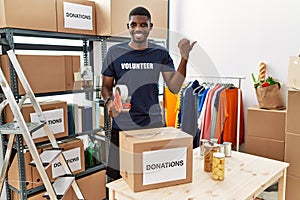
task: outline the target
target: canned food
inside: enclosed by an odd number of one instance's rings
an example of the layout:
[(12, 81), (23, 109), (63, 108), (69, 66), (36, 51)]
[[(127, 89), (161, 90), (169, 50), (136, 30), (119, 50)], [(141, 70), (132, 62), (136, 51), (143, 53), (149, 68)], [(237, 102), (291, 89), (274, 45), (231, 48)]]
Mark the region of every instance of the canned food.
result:
[(212, 145), (216, 145), (218, 143), (218, 139), (216, 138), (212, 138), (211, 137), (210, 142)]
[(225, 151), (224, 152), (226, 157), (231, 157), (231, 153), (232, 143), (230, 142), (223, 142), (223, 143), (225, 146)]
[(213, 161), (212, 172), (212, 176), (213, 180), (220, 180), (220, 181), (224, 180), (225, 170), (225, 155), (226, 154), (217, 152), (218, 153), (213, 153)]

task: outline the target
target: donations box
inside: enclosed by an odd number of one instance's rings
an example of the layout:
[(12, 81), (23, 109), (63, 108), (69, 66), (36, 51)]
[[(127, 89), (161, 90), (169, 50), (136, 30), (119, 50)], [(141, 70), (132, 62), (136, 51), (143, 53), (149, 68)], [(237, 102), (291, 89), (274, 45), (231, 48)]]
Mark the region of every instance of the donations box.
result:
[(193, 161), (192, 157), (193, 145), (193, 137), (190, 135), (178, 129), (171, 127), (163, 127), (165, 128), (143, 129), (141, 130), (125, 131), (120, 132), (120, 170), (123, 178), (134, 192), (136, 192), (163, 187), (192, 182), (192, 173)]

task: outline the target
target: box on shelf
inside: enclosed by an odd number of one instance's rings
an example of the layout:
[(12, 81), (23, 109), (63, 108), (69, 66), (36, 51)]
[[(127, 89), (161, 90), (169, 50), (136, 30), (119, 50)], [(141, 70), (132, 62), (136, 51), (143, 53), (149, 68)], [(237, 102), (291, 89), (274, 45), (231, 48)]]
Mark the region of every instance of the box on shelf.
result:
[[(61, 101), (50, 101), (46, 102), (40, 102), (40, 106), (46, 117), (55, 137), (58, 138), (64, 137), (68, 135), (68, 129), (67, 120), (68, 122), (67, 113), (67, 102)], [(24, 104), (21, 111), (23, 115), (25, 122), (32, 122), (36, 117), (33, 107), (31, 104)], [(48, 137), (44, 135), (46, 134), (43, 129), (40, 129), (31, 134), (33, 138), (35, 143), (46, 141), (48, 140)], [(9, 106), (5, 106), (5, 123), (12, 122), (13, 120), (13, 115), (11, 110)]]
[[(42, 192), (36, 194), (30, 195), (29, 195), (27, 199), (30, 200), (39, 200), (46, 199), (42, 196), (44, 195), (46, 191), (42, 191)], [(72, 195), (73, 195), (74, 192), (73, 192), (72, 188), (70, 188), (61, 200), (74, 200)], [(21, 200), (20, 195), (14, 191), (12, 189), (11, 191), (11, 200)]]
[(171, 127), (167, 127), (165, 128), (158, 128), (120, 132), (120, 170), (123, 178), (134, 192), (180, 184), (192, 182), (193, 153), (192, 155), (193, 147), (193, 139), (191, 135)]
[(57, 4), (57, 31), (59, 32), (70, 33), (81, 34), (92, 35), (96, 35), (96, 16), (95, 3), (91, 1), (83, 0), (56, 0)]
[(128, 21), (129, 12), (135, 7), (139, 6), (143, 6), (149, 10), (152, 18), (152, 22), (154, 26), (150, 33), (149, 38), (167, 38), (168, 28), (168, 0), (154, 0), (150, 1), (146, 0), (126, 0), (122, 1), (116, 0), (93, 0), (96, 4), (96, 9), (97, 35), (104, 36), (111, 36), (128, 37), (129, 35), (126, 25)]
[(281, 161), (285, 160), (284, 159), (285, 146), (285, 142), (283, 141), (271, 139), (264, 138), (252, 136), (246, 136), (245, 141), (245, 151), (246, 153), (264, 157)]
[(286, 114), (286, 110), (270, 110), (255, 108), (248, 108), (247, 113), (247, 123), (246, 132), (247, 136), (250, 136), (276, 140), (283, 141), (285, 140), (285, 128)]
[[(83, 143), (81, 139), (74, 138), (70, 138), (59, 142), (59, 147), (63, 149), (63, 153), (66, 159), (73, 174), (77, 174), (81, 172), (85, 171), (84, 149)], [(51, 181), (55, 180), (58, 176), (64, 175), (64, 171), (58, 159), (56, 159), (52, 164), (46, 171)], [(52, 144), (46, 144), (38, 147), (41, 151), (42, 152), (44, 151), (52, 148)], [(39, 174), (35, 171), (33, 174), (33, 179), (37, 182), (40, 178)]]
[[(106, 197), (106, 170), (102, 170), (97, 172), (96, 172), (89, 175), (76, 180), (79, 187), (85, 199), (89, 200), (98, 199), (105, 199)], [(72, 195), (73, 199), (76, 199), (76, 195), (72, 190)]]
[(287, 102), (287, 111), (286, 128), (286, 132), (294, 133), (296, 134), (300, 134), (300, 124), (298, 118), (299, 120), (300, 114), (300, 91), (298, 90), (294, 90), (290, 89), (289, 91), (288, 89)]
[(16, 28), (34, 30), (50, 31), (57, 32), (56, 15), (56, 5), (55, 0), (42, 0), (44, 1), (36, 0), (0, 0), (0, 28)]
[[(11, 163), (11, 164), (8, 171), (8, 184), (19, 190), (20, 188), (19, 170), (18, 163), (18, 155), (16, 155)], [(26, 182), (26, 188), (27, 190), (33, 188), (32, 170), (34, 170), (32, 166), (28, 164), (33, 160), (29, 151), (29, 150), (24, 149), (24, 162)]]
[[(72, 56), (38, 55), (17, 55), (17, 58), (28, 81), (34, 93), (41, 93), (58, 92), (70, 90), (76, 90), (81, 89), (81, 81), (75, 81), (74, 75), (77, 73), (80, 73), (80, 56)], [(4, 55), (1, 58), (0, 63), (4, 74), (9, 84), (10, 84), (10, 74), (9, 61), (8, 56)], [(18, 80), (19, 95), (25, 94), (25, 91)]]
[(300, 162), (299, 158), (298, 153), (300, 150), (300, 135), (298, 134), (291, 133), (287, 132), (286, 134), (286, 138), (285, 153), (284, 161), (290, 163), (290, 165), (287, 171), (287, 174), (290, 175), (300, 178)]

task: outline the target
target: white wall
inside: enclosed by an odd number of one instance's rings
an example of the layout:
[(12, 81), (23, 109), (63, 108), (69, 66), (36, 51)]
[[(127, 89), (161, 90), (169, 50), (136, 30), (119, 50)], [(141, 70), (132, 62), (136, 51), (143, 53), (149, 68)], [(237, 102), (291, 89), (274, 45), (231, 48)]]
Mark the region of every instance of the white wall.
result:
[[(222, 76), (243, 76), (247, 78), (242, 81), (243, 100), (245, 112), (248, 107), (257, 106), (257, 103), (251, 77), (251, 72), (258, 76), (259, 63), (263, 61), (267, 64), (267, 74), (278, 79), (284, 84), (282, 91), (283, 98), (286, 99), (287, 91), (286, 83), (288, 74), (287, 69), (290, 56), (297, 56), (300, 52), (300, 0), (228, 0), (224, 1), (214, 0), (170, 0), (170, 15), (171, 49), (175, 49), (177, 44), (178, 35), (187, 37), (193, 40), (197, 40), (198, 45), (195, 49), (203, 49), (202, 56), (206, 51), (207, 57), (202, 60), (193, 51), (190, 60), (197, 69), (196, 73), (201, 70), (203, 75), (214, 74), (218, 74)], [(188, 71), (189, 74), (195, 74), (195, 71)], [(176, 39), (173, 39), (172, 35), (177, 35)], [(212, 63), (207, 65), (209, 58)]]

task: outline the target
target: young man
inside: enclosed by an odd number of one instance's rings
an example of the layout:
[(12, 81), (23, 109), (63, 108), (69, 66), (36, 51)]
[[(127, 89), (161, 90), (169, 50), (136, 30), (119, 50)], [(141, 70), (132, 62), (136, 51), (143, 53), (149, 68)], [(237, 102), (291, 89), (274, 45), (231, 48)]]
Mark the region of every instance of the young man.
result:
[(151, 22), (151, 16), (148, 10), (142, 7), (136, 7), (130, 12), (127, 27), (131, 36), (131, 41), (112, 46), (108, 51), (104, 61), (102, 72), (103, 77), (102, 82), (102, 98), (106, 100), (113, 97), (113, 85), (126, 85), (128, 89), (128, 95), (131, 96), (131, 109), (127, 112), (119, 112), (114, 105), (113, 100), (108, 103), (109, 112), (113, 120), (111, 136), (111, 144), (109, 152), (109, 157), (107, 169), (107, 175), (114, 179), (120, 178), (119, 169), (119, 130), (128, 130), (163, 127), (161, 111), (158, 98), (158, 83), (161, 72), (167, 87), (174, 93), (179, 92), (186, 75), (186, 67), (190, 51), (196, 42), (191, 43), (186, 38), (179, 41), (178, 46), (180, 50), (181, 58), (177, 71), (175, 69), (173, 61), (166, 49), (158, 45), (148, 42), (148, 37), (153, 25)]

